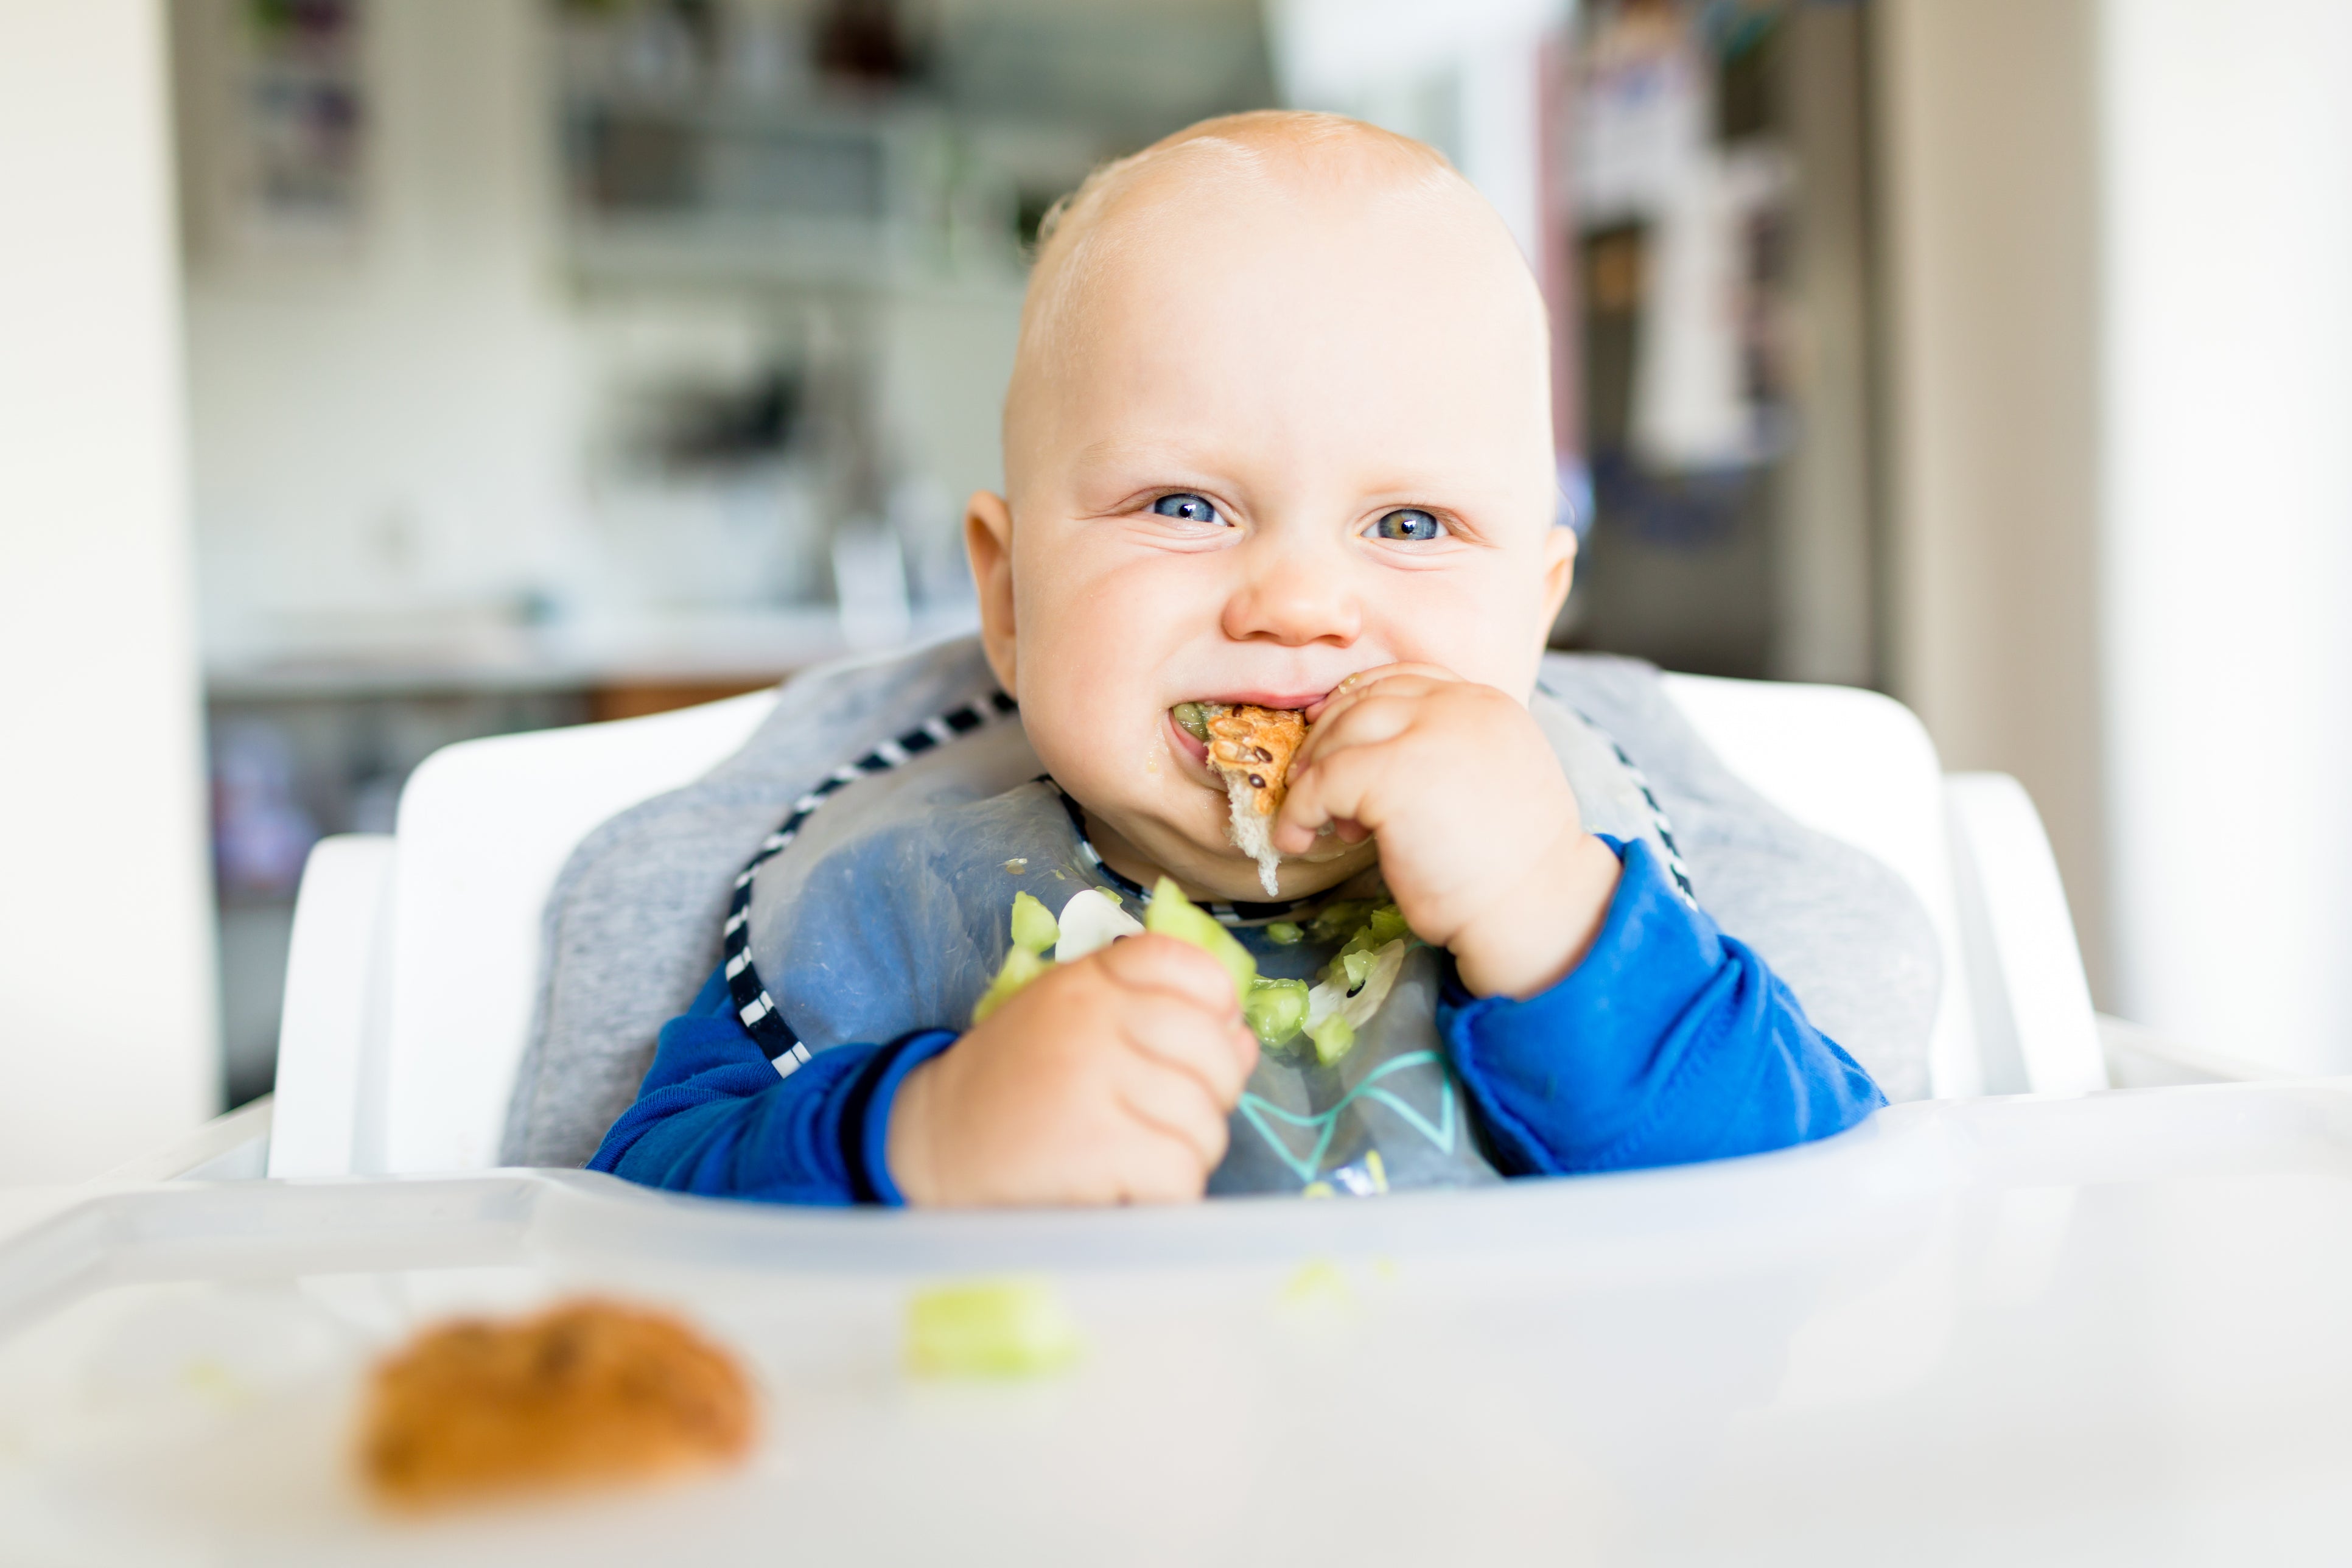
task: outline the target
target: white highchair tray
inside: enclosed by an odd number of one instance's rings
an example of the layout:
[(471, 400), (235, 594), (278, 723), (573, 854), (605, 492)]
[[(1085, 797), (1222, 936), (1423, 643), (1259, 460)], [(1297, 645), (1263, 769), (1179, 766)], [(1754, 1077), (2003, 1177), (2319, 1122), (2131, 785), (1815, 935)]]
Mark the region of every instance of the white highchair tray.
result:
[[(1825, 1145), (1699, 1168), (1366, 1201), (1244, 1200), (1181, 1210), (950, 1215), (797, 1211), (670, 1198), (582, 1173), (152, 1188), (94, 1200), (0, 1247), (0, 1562), (47, 1564), (962, 1563), (1801, 1562), (2324, 1560), (2352, 1535), (2352, 1090), (2331, 1082), (1902, 1106)], [(725, 1479), (664, 1490), (406, 1523), (372, 1514), (346, 1471), (353, 1396), (368, 1362), (419, 1324), (453, 1311), (517, 1309), (578, 1290), (670, 1304), (739, 1352), (764, 1387), (766, 1427), (751, 1462)], [(1088, 1351), (1072, 1371), (1023, 1384), (921, 1384), (903, 1372), (898, 1347), (908, 1295), (927, 1282), (1013, 1273), (1052, 1279), (1082, 1325)]]

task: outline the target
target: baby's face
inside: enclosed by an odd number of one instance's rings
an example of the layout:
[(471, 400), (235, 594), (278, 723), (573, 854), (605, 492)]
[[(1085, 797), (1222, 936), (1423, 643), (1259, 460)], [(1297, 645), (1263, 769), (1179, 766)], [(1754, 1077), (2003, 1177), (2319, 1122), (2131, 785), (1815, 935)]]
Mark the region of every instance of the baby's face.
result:
[[(990, 652), (1044, 763), (1096, 817), (1159, 868), (1225, 897), (1261, 898), (1254, 866), (1226, 841), (1224, 788), (1170, 710), (1191, 700), (1304, 709), (1351, 673), (1399, 661), (1432, 663), (1525, 699), (1570, 574), (1573, 536), (1556, 529), (1545, 332), (1523, 266), (1490, 215), (1422, 204), (1410, 215), (1352, 194), (1219, 189), (1213, 201), (1175, 191), (1120, 217), (1118, 249), (1061, 335), (1053, 367), (1007, 420), (1008, 498), (975, 497), (970, 532)], [(1331, 884), (1370, 855), (1330, 838), (1330, 857), (1284, 864), (1286, 896)]]

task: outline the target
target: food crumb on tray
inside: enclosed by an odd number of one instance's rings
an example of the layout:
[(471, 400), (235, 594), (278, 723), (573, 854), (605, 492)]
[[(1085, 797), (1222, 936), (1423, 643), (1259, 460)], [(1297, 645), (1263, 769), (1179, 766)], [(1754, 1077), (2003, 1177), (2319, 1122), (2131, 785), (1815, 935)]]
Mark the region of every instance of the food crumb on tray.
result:
[(743, 1458), (757, 1434), (756, 1402), (750, 1382), (734, 1358), (673, 1315), (603, 1300), (580, 1298), (518, 1320), (460, 1319), (425, 1329), (375, 1368), (360, 1422), (358, 1460), (363, 1481), (378, 1500), (401, 1510), (420, 1510), (511, 1495), (651, 1480), (722, 1466)]
[(1075, 1361), (1082, 1346), (1074, 1321), (1053, 1286), (1039, 1280), (1008, 1279), (939, 1287), (917, 1292), (908, 1307), (906, 1352), (908, 1369), (919, 1376), (1016, 1378), (1055, 1372)]

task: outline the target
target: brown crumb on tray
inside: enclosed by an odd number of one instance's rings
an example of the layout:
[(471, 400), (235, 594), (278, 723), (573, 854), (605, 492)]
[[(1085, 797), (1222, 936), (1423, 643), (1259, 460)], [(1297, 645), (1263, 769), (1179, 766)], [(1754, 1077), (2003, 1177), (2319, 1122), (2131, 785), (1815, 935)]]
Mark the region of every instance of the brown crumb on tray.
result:
[(756, 1435), (755, 1400), (747, 1377), (733, 1358), (671, 1315), (585, 1298), (519, 1320), (461, 1319), (427, 1329), (374, 1369), (361, 1422), (358, 1459), (363, 1479), (378, 1500), (402, 1509), (423, 1509), (502, 1495), (654, 1479), (715, 1467), (741, 1458)]

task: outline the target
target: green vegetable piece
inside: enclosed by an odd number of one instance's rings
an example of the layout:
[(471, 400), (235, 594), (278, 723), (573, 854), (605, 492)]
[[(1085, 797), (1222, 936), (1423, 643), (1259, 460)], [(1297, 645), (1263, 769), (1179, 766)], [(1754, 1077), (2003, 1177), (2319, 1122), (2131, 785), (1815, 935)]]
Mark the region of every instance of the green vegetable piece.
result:
[(1243, 1004), (1244, 1016), (1264, 1048), (1277, 1048), (1299, 1034), (1308, 1008), (1308, 986), (1300, 979), (1271, 980), (1261, 977), (1254, 982)]
[(1188, 701), (1175, 705), (1171, 712), (1179, 725), (1194, 738), (1205, 743), (1208, 739), (1207, 714), (1202, 705), (1197, 702)]
[(1053, 948), (1059, 937), (1058, 924), (1055, 917), (1038, 899), (1024, 891), (1016, 893), (1013, 901), (1011, 918), (1011, 934), (1014, 948), (1040, 955)]
[(974, 1007), (971, 1022), (976, 1025), (983, 1021), (1003, 1004), (1052, 966), (1052, 961), (1025, 948), (1016, 946), (1009, 952), (998, 973)]
[(1410, 929), (1396, 906), (1392, 903), (1383, 905), (1372, 910), (1368, 920), (1366, 930), (1370, 935), (1370, 945), (1376, 949), (1391, 941), (1410, 936)]
[(1328, 905), (1319, 911), (1309, 924), (1308, 931), (1318, 941), (1335, 941), (1353, 934), (1368, 919), (1372, 906), (1369, 900), (1343, 900)]
[[(1285, 1309), (1315, 1312), (1339, 1312), (1351, 1310), (1356, 1305), (1355, 1293), (1340, 1268), (1329, 1258), (1316, 1258), (1302, 1265), (1283, 1286), (1277, 1299)], [(1316, 1184), (1326, 1188), (1322, 1195), (1331, 1195), (1328, 1184)]]
[(1155, 887), (1143, 921), (1148, 931), (1174, 937), (1205, 950), (1226, 968), (1234, 982), (1237, 998), (1244, 998), (1256, 973), (1255, 960), (1221, 924), (1185, 898), (1171, 879), (1163, 876)]
[(926, 1289), (916, 1294), (909, 1304), (905, 1352), (908, 1369), (918, 1376), (1020, 1378), (1053, 1372), (1075, 1361), (1081, 1347), (1076, 1325), (1057, 1293), (1046, 1282), (1018, 1279), (980, 1282)]
[(1356, 1042), (1355, 1028), (1339, 1014), (1335, 1012), (1306, 1031), (1313, 1044), (1318, 1061), (1327, 1067), (1334, 1065), (1345, 1057)]
[(1319, 972), (1319, 978), (1351, 992), (1360, 986), (1370, 971), (1370, 962), (1377, 956), (1378, 946), (1368, 923), (1358, 930)]
[(1304, 933), (1299, 925), (1287, 921), (1275, 921), (1265, 927), (1265, 931), (1268, 940), (1277, 945), (1285, 946), (1295, 945), (1302, 940)]

